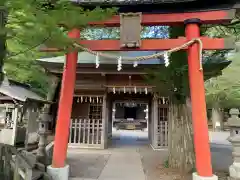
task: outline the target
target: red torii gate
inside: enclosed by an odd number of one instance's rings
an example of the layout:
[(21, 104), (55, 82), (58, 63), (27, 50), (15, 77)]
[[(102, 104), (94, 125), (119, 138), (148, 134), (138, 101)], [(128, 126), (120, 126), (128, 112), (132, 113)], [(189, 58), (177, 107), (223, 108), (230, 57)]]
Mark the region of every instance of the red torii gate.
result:
[[(235, 10), (219, 10), (215, 11), (199, 12), (189, 13), (155, 14), (142, 14), (142, 26), (165, 25), (181, 25), (185, 24), (185, 37), (174, 39), (141, 40), (141, 48), (120, 48), (120, 40), (81, 40), (79, 43), (94, 51), (122, 51), (126, 50), (143, 51), (154, 51), (167, 50), (183, 44), (193, 39), (198, 38), (202, 40), (204, 50), (211, 50), (232, 49), (234, 43), (228, 39), (216, 38), (200, 37), (200, 24), (210, 24), (229, 23), (233, 18), (235, 14)], [(210, 148), (209, 144), (208, 129), (206, 110), (205, 95), (203, 72), (199, 70), (200, 68), (199, 44), (195, 43), (187, 48), (188, 55), (189, 75), (190, 91), (192, 106), (192, 113), (195, 149), (196, 157), (196, 168), (198, 176), (203, 177), (213, 177), (212, 170)], [(66, 56), (66, 62), (62, 78), (62, 86), (60, 94), (60, 99), (59, 103), (54, 148), (52, 166), (54, 168), (64, 168), (66, 157), (68, 144), (69, 130), (73, 99), (76, 75), (76, 69), (78, 57), (78, 52), (69, 52)], [(90, 26), (99, 25), (110, 27), (120, 26), (120, 17), (117, 15), (106, 21), (102, 22), (95, 22), (89, 23)], [(75, 29), (69, 32), (69, 38), (80, 39), (80, 31)], [(59, 49), (47, 48), (43, 51), (55, 51)]]

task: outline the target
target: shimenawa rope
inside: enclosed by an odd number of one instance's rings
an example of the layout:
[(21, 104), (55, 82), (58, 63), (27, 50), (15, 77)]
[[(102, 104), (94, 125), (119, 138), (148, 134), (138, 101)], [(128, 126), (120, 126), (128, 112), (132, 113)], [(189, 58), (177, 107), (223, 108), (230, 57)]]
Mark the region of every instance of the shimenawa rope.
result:
[[(101, 53), (103, 52), (92, 51), (92, 50), (81, 45), (77, 43), (74, 43), (74, 46), (78, 48), (91, 54), (96, 56), (98, 65), (96, 66), (99, 66), (99, 56), (110, 59), (115, 59), (119, 62), (126, 61), (131, 61), (134, 63), (134, 67), (135, 67), (137, 62), (145, 60), (158, 58), (167, 54), (168, 55), (172, 54), (171, 53), (179, 51), (186, 48), (186, 47), (190, 46), (195, 43), (198, 43), (199, 45), (199, 56), (200, 70), (202, 70), (202, 57), (203, 45), (201, 39), (197, 38), (196, 38), (187, 42), (182, 45), (176, 47), (169, 50), (165, 51), (150, 55), (142, 56), (131, 57), (123, 56), (118, 56), (111, 54)], [(120, 68), (122, 67), (118, 67), (118, 69)]]

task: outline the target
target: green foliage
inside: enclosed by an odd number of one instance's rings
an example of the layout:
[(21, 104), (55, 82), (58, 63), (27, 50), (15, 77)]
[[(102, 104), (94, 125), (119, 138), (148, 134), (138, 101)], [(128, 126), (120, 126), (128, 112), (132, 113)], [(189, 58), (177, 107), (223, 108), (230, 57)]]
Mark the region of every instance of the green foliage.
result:
[(93, 11), (83, 9), (70, 1), (66, 0), (56, 0), (54, 4), (49, 0), (25, 0), (13, 1), (9, 0), (6, 6), (9, 12), (7, 28), (8, 36), (10, 38), (14, 38), (24, 44), (29, 45), (45, 44), (54, 47), (65, 48), (70, 45), (72, 41), (67, 37), (67, 32), (69, 29), (78, 28), (80, 29), (86, 26), (88, 22), (93, 21), (99, 21), (103, 20), (114, 13), (116, 11), (113, 9), (108, 9), (104, 10), (97, 7)]
[[(8, 78), (24, 83), (29, 84), (31, 85), (32, 89), (44, 97), (48, 90), (48, 83), (49, 81), (48, 76), (41, 67), (37, 64), (36, 63), (35, 58), (42, 55), (41, 53), (38, 53), (34, 51), (26, 51), (28, 52), (18, 54), (18, 55), (14, 56), (10, 56), (6, 59), (4, 64), (4, 68), (7, 73)], [(8, 40), (7, 44), (9, 52), (20, 52), (28, 48), (28, 47), (13, 41), (9, 40)]]
[(164, 168), (169, 168), (169, 162), (170, 161), (166, 160), (164, 162)]
[[(181, 104), (185, 103), (186, 98), (189, 97), (189, 87), (188, 70), (187, 55), (185, 51), (180, 51), (175, 53), (171, 54), (170, 58), (170, 62), (169, 66), (161, 69), (159, 67), (148, 71), (149, 75), (146, 78), (149, 82), (157, 86), (157, 91), (164, 95), (165, 94), (169, 95), (175, 104)], [(203, 66), (204, 70), (204, 76), (205, 80), (219, 75), (220, 75), (222, 70), (229, 64), (225, 60), (225, 56), (229, 51), (209, 51), (204, 53), (204, 62)], [(176, 38), (180, 36), (184, 36), (185, 32), (184, 31), (184, 27), (173, 27), (169, 28), (170, 38)], [(201, 33), (208, 35), (213, 30), (206, 27), (201, 28)], [(163, 89), (163, 83), (165, 92)]]
[[(211, 79), (205, 82), (206, 96), (207, 104), (210, 108), (217, 105), (223, 108), (227, 108), (238, 107), (240, 106), (240, 81), (238, 76), (239, 72), (240, 64), (239, 57), (240, 59), (240, 52), (236, 53), (234, 50), (231, 54), (233, 54), (232, 57), (228, 57), (233, 60), (231, 64), (228, 68), (224, 69), (222, 75), (218, 77)], [(208, 36), (213, 37), (232, 37), (237, 41), (239, 41), (240, 37), (240, 18), (237, 16), (232, 22), (232, 23), (228, 25), (214, 26), (210, 27), (206, 33)]]
[(0, 82), (3, 80), (3, 68), (2, 70), (3, 59), (5, 58), (7, 50), (6, 52), (6, 43), (5, 45), (6, 39), (6, 33), (3, 33), (3, 31), (1, 31), (5, 27), (7, 22), (6, 21), (6, 15), (7, 15), (5, 10), (0, 6)]
[(239, 107), (240, 105), (240, 81), (238, 76), (239, 72), (240, 64), (239, 57), (240, 59), (240, 53), (236, 53), (232, 59), (232, 62), (229, 67), (223, 70), (222, 75), (208, 80), (205, 84), (206, 94), (207, 105), (210, 107), (214, 106), (217, 103), (221, 107), (226, 108)]
[[(101, 21), (115, 13), (116, 9), (112, 8), (108, 9), (102, 9), (97, 7), (93, 10), (86, 10), (68, 0), (54, 0), (56, 1), (48, 0), (0, 0), (0, 8), (4, 10), (8, 13), (7, 19), (7, 23), (0, 27), (0, 43), (0, 59), (5, 61), (4, 69), (6, 70), (8, 77), (21, 82), (31, 84), (33, 88), (42, 94), (46, 94), (48, 86), (48, 78), (43, 69), (36, 64), (35, 59), (44, 56), (51, 56), (55, 54), (39, 53), (38, 49), (40, 45), (46, 45), (52, 47), (67, 49), (67, 47), (72, 46), (73, 41), (67, 37), (67, 31), (76, 28), (82, 29), (91, 21)], [(2, 45), (7, 44), (8, 50), (6, 55)], [(7, 37), (6, 44), (3, 37)]]
[(236, 16), (236, 17), (232, 22), (232, 23), (225, 25), (217, 25), (207, 26), (207, 28), (206, 35), (210, 37), (233, 37), (236, 41), (240, 40), (240, 17)]
[[(189, 94), (188, 73), (187, 59), (187, 55), (185, 51), (180, 51), (178, 52), (172, 53), (170, 57), (170, 63), (168, 67), (163, 68), (159, 69), (159, 68), (148, 70), (149, 75), (147, 76), (146, 77), (147, 81), (157, 86), (157, 90), (162, 94), (167, 94), (171, 96), (172, 100), (176, 103), (181, 103), (179, 104), (185, 103), (186, 98)], [(184, 27), (178, 26), (180, 27), (173, 27), (169, 28), (170, 39), (171, 38), (175, 38), (180, 36), (184, 36)], [(161, 84), (164, 84), (164, 92), (163, 90)]]

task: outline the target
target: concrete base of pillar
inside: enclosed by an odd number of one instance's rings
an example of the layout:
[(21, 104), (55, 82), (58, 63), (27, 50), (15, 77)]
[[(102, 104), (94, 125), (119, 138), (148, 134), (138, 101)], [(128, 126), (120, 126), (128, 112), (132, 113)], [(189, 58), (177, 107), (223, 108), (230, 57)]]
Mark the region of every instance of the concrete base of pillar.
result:
[(218, 180), (218, 177), (215, 175), (214, 175), (211, 177), (204, 177), (200, 176), (196, 173), (193, 173), (193, 177), (192, 175), (193, 180)]
[(53, 168), (52, 166), (48, 166), (47, 168), (47, 172), (50, 177), (51, 175), (52, 180), (68, 180), (69, 178), (69, 165), (64, 166), (66, 167), (60, 168)]
[(232, 163), (234, 164), (229, 167), (229, 171), (230, 179), (240, 179), (240, 164), (238, 163)]

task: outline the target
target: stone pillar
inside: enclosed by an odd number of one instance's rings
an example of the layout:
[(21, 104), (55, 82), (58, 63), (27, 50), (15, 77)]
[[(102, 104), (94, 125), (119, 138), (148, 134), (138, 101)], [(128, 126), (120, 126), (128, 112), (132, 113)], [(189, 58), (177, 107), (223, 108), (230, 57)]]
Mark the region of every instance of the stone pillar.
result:
[(233, 158), (233, 163), (229, 168), (230, 180), (239, 180), (240, 178), (240, 124), (239, 111), (239, 110), (234, 108), (230, 110), (229, 115), (230, 113), (230, 117), (228, 120), (228, 124), (230, 128), (230, 136), (228, 139), (232, 144), (233, 150), (232, 154)]
[(49, 108), (45, 106), (44, 107), (40, 115), (39, 116), (38, 120), (37, 120), (39, 124), (38, 135), (39, 133), (39, 141), (37, 153), (37, 157), (38, 161), (45, 165), (49, 165), (51, 163), (47, 161), (49, 157), (47, 157), (46, 150), (45, 150), (47, 143), (47, 138), (49, 134), (48, 130), (49, 122), (51, 122), (51, 116), (48, 114)]

